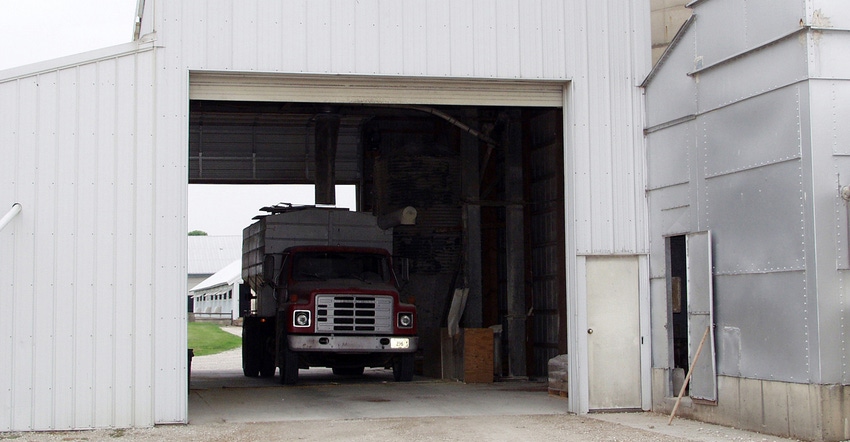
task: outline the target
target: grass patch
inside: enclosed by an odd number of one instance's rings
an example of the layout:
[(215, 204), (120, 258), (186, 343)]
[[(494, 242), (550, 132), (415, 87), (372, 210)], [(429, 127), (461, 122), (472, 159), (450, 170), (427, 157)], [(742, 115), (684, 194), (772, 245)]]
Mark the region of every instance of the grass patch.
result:
[(242, 342), (241, 337), (234, 335), (223, 330), (217, 324), (196, 322), (188, 322), (188, 348), (193, 349), (194, 356), (201, 356), (214, 354), (240, 347)]

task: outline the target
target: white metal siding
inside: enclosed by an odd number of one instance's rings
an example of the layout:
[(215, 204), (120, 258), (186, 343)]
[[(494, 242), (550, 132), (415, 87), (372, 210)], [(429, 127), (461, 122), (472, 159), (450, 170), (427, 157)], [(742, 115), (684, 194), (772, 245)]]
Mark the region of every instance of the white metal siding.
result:
[[(424, 84), (436, 84), (438, 79), (467, 79), (548, 80), (570, 81), (572, 108), (568, 114), (568, 154), (575, 157), (575, 174), (568, 176), (575, 199), (576, 251), (581, 254), (646, 252), (643, 197), (642, 100), (638, 85), (650, 70), (649, 9), (647, 1), (566, 2), (555, 0), (431, 0), (427, 2), (364, 0), (357, 2), (331, 0), (247, 1), (243, 2), (192, 0), (165, 2), (158, 0), (159, 43), (164, 45), (176, 69), (191, 70), (200, 77), (210, 72), (256, 73), (381, 75), (381, 83), (391, 84), (392, 77), (416, 77)], [(217, 99), (247, 99), (264, 88), (270, 101), (288, 95), (255, 84), (254, 77), (245, 75), (242, 85), (223, 95), (218, 87)], [(378, 102), (416, 100), (395, 89), (375, 96)], [(211, 98), (207, 83), (191, 90), (194, 98)], [(317, 95), (317, 99), (336, 100), (332, 97)], [(326, 94), (337, 94), (339, 89), (331, 89)], [(185, 76), (173, 80), (186, 83)], [(484, 91), (478, 97), (491, 96)]]
[[(144, 50), (99, 51), (96, 57), (64, 68), (41, 64), (37, 73), (15, 70), (17, 76), (0, 82), (0, 209), (21, 201), (24, 211), (0, 233), (0, 286), (7, 308), (0, 313), (0, 359), (0, 430), (148, 426), (157, 423), (186, 422), (186, 335), (184, 289), (186, 269), (186, 214), (189, 72), (220, 71), (276, 74), (378, 75), (461, 79), (553, 80), (570, 83), (565, 104), (565, 136), (567, 156), (569, 281), (582, 276), (579, 254), (645, 253), (641, 95), (636, 85), (647, 75), (649, 62), (648, 1), (476, 0), (383, 1), (379, 0), (254, 0), (147, 0), (141, 30)], [(586, 412), (586, 367), (576, 367), (577, 382), (571, 382), (571, 409)], [(584, 306), (580, 280), (570, 285), (570, 305)], [(570, 351), (586, 349), (579, 338)], [(574, 337), (581, 324), (574, 321), (570, 333)]]
[[(1, 203), (19, 201), (25, 209), (0, 235), (0, 279), (7, 308), (0, 312), (0, 354), (9, 355), (0, 360), (0, 430), (42, 430), (103, 427), (151, 426), (165, 403), (154, 404), (155, 393), (168, 392), (168, 401), (183, 409), (173, 420), (181, 421), (185, 415), (185, 395), (175, 395), (174, 391), (185, 391), (185, 300), (172, 294), (181, 293), (185, 278), (185, 237), (183, 224), (185, 181), (168, 176), (179, 174), (186, 166), (165, 171), (169, 156), (158, 156), (153, 137), (156, 132), (155, 51), (148, 49), (124, 51), (95, 61), (0, 81), (0, 154), (7, 159), (2, 162)], [(180, 372), (177, 376), (161, 367)]]

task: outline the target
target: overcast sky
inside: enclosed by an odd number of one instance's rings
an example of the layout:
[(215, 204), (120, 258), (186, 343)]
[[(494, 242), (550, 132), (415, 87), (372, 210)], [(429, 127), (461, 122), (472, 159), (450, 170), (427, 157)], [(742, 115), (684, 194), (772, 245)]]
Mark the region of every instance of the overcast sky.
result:
[[(133, 36), (134, 19), (137, 0), (0, 0), (0, 70), (6, 69), (130, 42)], [(189, 209), (188, 230), (202, 230), (212, 235), (241, 235), (242, 229), (249, 224), (260, 207), (283, 202), (298, 204), (314, 204), (312, 186), (229, 186), (191, 185), (189, 192)], [(337, 192), (338, 206), (352, 208), (355, 200), (352, 187)]]

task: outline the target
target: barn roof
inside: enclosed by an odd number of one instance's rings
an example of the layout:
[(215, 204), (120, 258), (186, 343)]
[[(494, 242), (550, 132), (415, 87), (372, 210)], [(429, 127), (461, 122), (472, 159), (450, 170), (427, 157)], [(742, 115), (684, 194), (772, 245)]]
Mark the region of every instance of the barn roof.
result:
[(212, 275), (234, 261), (241, 258), (241, 248), (242, 238), (238, 235), (230, 236), (188, 236), (188, 262), (187, 273), (190, 275)]
[(192, 292), (202, 292), (215, 287), (231, 285), (236, 282), (241, 282), (241, 259), (237, 259), (215, 273), (191, 289)]

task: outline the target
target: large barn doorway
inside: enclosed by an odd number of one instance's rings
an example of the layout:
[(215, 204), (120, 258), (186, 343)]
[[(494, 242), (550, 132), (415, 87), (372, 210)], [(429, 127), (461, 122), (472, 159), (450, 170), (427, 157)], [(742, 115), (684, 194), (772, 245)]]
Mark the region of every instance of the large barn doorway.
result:
[[(402, 294), (415, 299), (420, 318), (420, 353), (417, 359), (417, 374), (438, 378), (442, 375), (440, 328), (444, 328), (453, 290), (461, 285), (471, 288), (461, 327), (495, 329), (501, 338), (495, 350), (495, 377), (544, 377), (549, 359), (566, 351), (566, 267), (565, 263), (563, 85), (554, 83), (474, 82), (334, 78), (330, 80), (295, 77), (231, 76), (219, 74), (192, 74), (190, 92), (189, 184), (316, 184), (316, 203), (334, 203), (333, 186), (339, 184), (356, 186), (357, 209), (380, 215), (405, 206), (414, 206), (419, 213), (416, 225), (395, 229), (393, 254), (410, 260), (410, 280)], [(328, 115), (338, 123), (335, 153), (325, 156), (317, 127)]]

